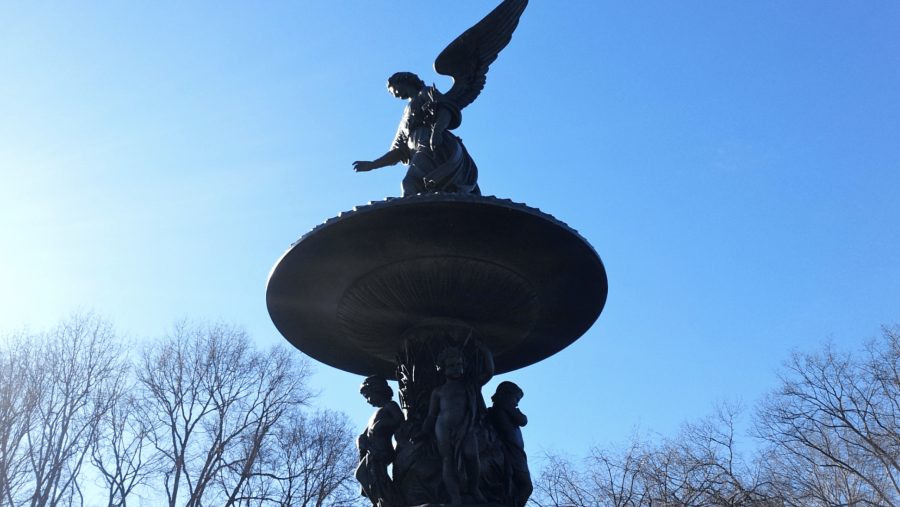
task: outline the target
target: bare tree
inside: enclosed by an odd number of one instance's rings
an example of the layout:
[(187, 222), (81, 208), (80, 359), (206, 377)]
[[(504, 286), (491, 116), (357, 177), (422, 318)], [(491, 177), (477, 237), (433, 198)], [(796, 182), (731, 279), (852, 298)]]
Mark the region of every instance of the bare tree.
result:
[(731, 507), (757, 505), (768, 503), (772, 492), (769, 484), (763, 476), (758, 460), (747, 461), (738, 450), (736, 428), (740, 415), (743, 411), (742, 405), (724, 403), (716, 406), (714, 414), (683, 426), (677, 439), (667, 441), (665, 446), (671, 449), (668, 454), (675, 457), (679, 468), (688, 471), (673, 482), (702, 505), (726, 506)]
[(129, 370), (125, 351), (109, 322), (90, 313), (73, 315), (48, 332), (32, 335), (22, 332), (4, 337), (0, 344), (0, 505), (39, 507), (85, 505), (81, 485), (85, 458), (96, 468), (98, 483), (106, 486), (108, 507), (124, 507), (138, 491), (160, 485), (170, 506), (233, 505), (304, 505), (323, 507), (361, 504), (352, 475), (356, 464), (353, 434), (345, 415), (326, 411), (307, 417), (301, 411), (312, 395), (306, 385), (312, 370), (306, 357), (278, 346), (262, 352), (254, 350), (245, 331), (233, 326), (178, 324), (168, 336), (144, 347), (137, 367)]
[(543, 464), (535, 482), (535, 490), (529, 502), (542, 507), (560, 507), (567, 506), (590, 507), (633, 507), (649, 505), (644, 481), (646, 458), (652, 447), (649, 441), (636, 431), (625, 445), (595, 446), (591, 448), (589, 456), (577, 464), (568, 456), (550, 453), (545, 454)]
[(560, 507), (564, 506), (593, 507), (605, 505), (600, 499), (596, 498), (598, 490), (591, 487), (592, 486), (583, 475), (578, 464), (574, 463), (569, 456), (547, 452), (543, 459), (543, 465), (538, 475), (533, 480), (534, 489), (529, 502), (540, 507)]
[(61, 504), (83, 503), (78, 482), (84, 460), (96, 435), (102, 417), (111, 409), (120, 394), (126, 370), (121, 345), (110, 322), (91, 313), (73, 315), (39, 337), (40, 342), (36, 353), (40, 360), (30, 371), (26, 381), (41, 394), (35, 407), (34, 424), (26, 435), (26, 452), (31, 476), (28, 486), (32, 492), (27, 504), (33, 507), (54, 507)]
[(900, 329), (884, 328), (881, 337), (870, 342), (862, 359), (838, 350), (829, 342), (821, 351), (810, 353), (793, 352), (780, 376), (780, 386), (761, 402), (756, 419), (756, 433), (771, 443), (768, 473), (784, 493), (785, 502), (790, 505), (850, 506), (855, 505), (900, 506), (900, 366)]
[(699, 506), (743, 507), (770, 505), (771, 492), (756, 463), (745, 461), (736, 450), (735, 425), (740, 410), (738, 406), (725, 405), (718, 407), (715, 415), (684, 425), (675, 437), (663, 438), (656, 442), (635, 433), (625, 446), (594, 447), (580, 466), (564, 456), (548, 455), (537, 481), (532, 502), (541, 507), (650, 507), (655, 506), (678, 507)]
[(31, 380), (35, 374), (35, 362), (34, 345), (30, 336), (25, 331), (5, 336), (0, 340), (0, 506), (12, 506), (22, 502), (19, 495), (31, 476), (25, 451), (26, 435), (33, 430), (37, 405), (40, 399), (40, 392)]
[(254, 478), (251, 498), (261, 500), (260, 505), (267, 503), (283, 507), (345, 507), (363, 504), (353, 473), (358, 463), (354, 432), (345, 414), (326, 410), (317, 413), (310, 417), (299, 411), (295, 411), (279, 425), (264, 452), (259, 471)]
[(176, 325), (171, 334), (145, 348), (137, 375), (143, 391), (146, 419), (150, 424), (148, 436), (161, 458), (162, 483), (170, 507), (180, 504), (189, 507), (199, 507), (204, 504), (234, 505), (242, 494), (259, 458), (259, 453), (278, 421), (292, 408), (306, 403), (311, 395), (306, 384), (311, 371), (308, 361), (279, 347), (260, 353), (252, 348), (247, 333), (239, 328), (222, 324), (198, 325), (183, 322)]
[(788, 506), (793, 507), (900, 506), (900, 327), (884, 328), (881, 336), (869, 342), (861, 355), (838, 351), (831, 343), (811, 353), (793, 352), (780, 374), (780, 385), (757, 406), (753, 434), (766, 444), (747, 461), (737, 452), (736, 431), (737, 407), (722, 406), (713, 416), (684, 425), (677, 435), (654, 442), (636, 437), (625, 447), (594, 448), (582, 465), (560, 456), (549, 456), (536, 484), (534, 502), (542, 507), (659, 506)]
[(107, 492), (107, 502), (109, 507), (126, 507), (128, 499), (137, 488), (146, 483), (154, 472), (154, 464), (148, 437), (149, 428), (144, 419), (144, 413), (140, 404), (140, 399), (134, 393), (134, 385), (130, 384), (125, 390), (125, 395), (104, 415), (91, 445), (90, 463), (96, 468)]
[(252, 498), (251, 478), (257, 475), (257, 463), (266, 463), (260, 458), (266, 446), (277, 445), (281, 423), (290, 421), (291, 415), (298, 412), (303, 405), (296, 399), (296, 395), (308, 396), (305, 386), (306, 377), (288, 382), (289, 377), (296, 375), (294, 368), (298, 365), (291, 358), (291, 353), (277, 346), (261, 358), (262, 363), (259, 368), (260, 398), (255, 401), (255, 407), (247, 407), (251, 422), (224, 462), (225, 466), (220, 469), (216, 480), (222, 491), (227, 494), (227, 505), (237, 504)]

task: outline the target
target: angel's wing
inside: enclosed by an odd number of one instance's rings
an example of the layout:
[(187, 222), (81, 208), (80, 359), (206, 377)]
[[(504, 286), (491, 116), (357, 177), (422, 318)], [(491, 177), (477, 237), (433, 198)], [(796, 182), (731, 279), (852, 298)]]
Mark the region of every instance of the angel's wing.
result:
[(435, 71), (443, 75), (452, 76), (454, 83), (452, 88), (444, 95), (444, 99), (452, 101), (461, 109), (472, 103), (484, 87), (489, 66), (497, 57), (499, 53), (509, 42), (521, 16), (529, 0), (505, 0), (478, 23), (466, 31), (443, 50), (434, 63)]

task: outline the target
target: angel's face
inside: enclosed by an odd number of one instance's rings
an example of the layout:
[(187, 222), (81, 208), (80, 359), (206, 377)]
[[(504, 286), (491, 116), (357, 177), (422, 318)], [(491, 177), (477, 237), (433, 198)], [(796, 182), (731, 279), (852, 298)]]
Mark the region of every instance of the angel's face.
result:
[(410, 87), (407, 85), (402, 83), (398, 83), (392, 85), (388, 87), (388, 90), (394, 97), (402, 99), (409, 99), (412, 95), (410, 92)]

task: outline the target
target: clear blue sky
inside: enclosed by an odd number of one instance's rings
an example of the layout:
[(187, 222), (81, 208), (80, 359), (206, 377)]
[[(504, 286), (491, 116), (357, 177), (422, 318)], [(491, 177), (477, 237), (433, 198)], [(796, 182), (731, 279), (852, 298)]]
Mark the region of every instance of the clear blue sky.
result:
[[(635, 425), (668, 433), (682, 420), (703, 415), (723, 396), (752, 402), (775, 383), (774, 370), (793, 348), (810, 349), (828, 337), (854, 348), (882, 324), (900, 321), (900, 7), (897, 1), (531, 1), (509, 46), (492, 66), (485, 91), (466, 111), (459, 133), (479, 166), (483, 192), (538, 207), (574, 227), (595, 246), (609, 271), (609, 301), (597, 324), (580, 341), (545, 362), (495, 379), (517, 381), (526, 393), (521, 406), (532, 422), (524, 431), (530, 454), (549, 447), (579, 454), (591, 443), (623, 440)], [(46, 328), (76, 308), (95, 308), (135, 340), (160, 334), (179, 316), (243, 323), (262, 346), (283, 341), (266, 312), (264, 293), (268, 271), (286, 248), (311, 227), (356, 205), (399, 194), (402, 166), (355, 175), (351, 161), (376, 158), (388, 149), (405, 104), (386, 93), (385, 80), (396, 70), (414, 71), (446, 91), (450, 79), (434, 74), (430, 64), (443, 47), (494, 7), (498, 0), (374, 2), (370, 0), (238, 2), (0, 2), (0, 331)], [(361, 429), (371, 410), (356, 392), (360, 378), (321, 366), (315, 381), (324, 388), (320, 404), (347, 412)]]

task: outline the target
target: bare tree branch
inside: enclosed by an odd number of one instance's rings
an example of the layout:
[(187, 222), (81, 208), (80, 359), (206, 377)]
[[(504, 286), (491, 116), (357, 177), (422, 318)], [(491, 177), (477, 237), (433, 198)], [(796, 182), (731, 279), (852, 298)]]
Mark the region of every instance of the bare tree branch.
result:
[(36, 408), (34, 426), (26, 435), (27, 447), (26, 451), (32, 476), (29, 486), (32, 492), (28, 505), (32, 507), (55, 507), (64, 503), (73, 504), (80, 495), (78, 483), (82, 466), (103, 416), (111, 409), (121, 392), (126, 370), (121, 345), (110, 322), (91, 313), (73, 315), (39, 337), (39, 347), (36, 352), (40, 360), (27, 379), (41, 393)]
[(900, 395), (898, 328), (884, 328), (881, 337), (869, 343), (862, 359), (838, 351), (828, 342), (821, 351), (810, 353), (793, 352), (780, 377), (781, 385), (760, 403), (756, 419), (756, 433), (771, 442), (769, 474), (786, 493), (785, 500), (789, 505), (863, 505), (900, 506), (900, 419), (897, 414)]
[(142, 388), (149, 440), (160, 455), (162, 480), (169, 506), (199, 507), (205, 504), (235, 505), (253, 472), (262, 447), (270, 437), (272, 430), (285, 413), (306, 403), (312, 397), (306, 383), (311, 372), (308, 360), (277, 346), (263, 353), (252, 348), (248, 335), (242, 329), (221, 324), (201, 325), (181, 322), (165, 337), (144, 349), (137, 375)]
[(20, 495), (30, 477), (29, 465), (25, 449), (26, 435), (33, 430), (36, 419), (36, 411), (41, 393), (36, 383), (32, 381), (36, 374), (35, 344), (27, 333), (20, 332), (4, 336), (0, 342), (0, 506), (12, 506), (21, 503)]

